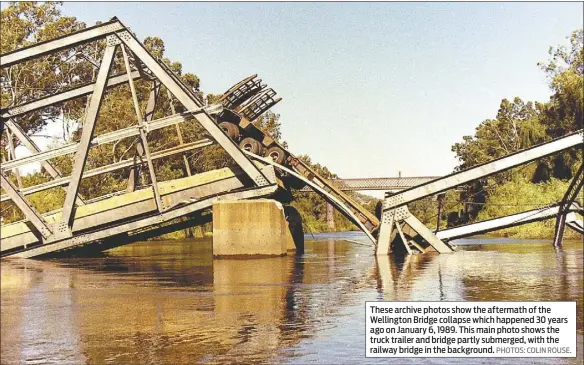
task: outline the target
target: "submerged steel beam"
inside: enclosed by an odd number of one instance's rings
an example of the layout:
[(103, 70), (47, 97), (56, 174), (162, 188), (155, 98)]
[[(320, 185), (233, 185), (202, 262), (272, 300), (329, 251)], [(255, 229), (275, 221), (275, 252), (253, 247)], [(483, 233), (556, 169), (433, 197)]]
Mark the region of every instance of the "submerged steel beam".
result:
[(539, 158), (547, 156), (584, 143), (583, 136), (583, 131), (580, 130), (549, 142), (523, 150), (463, 171), (457, 172), (421, 185), (408, 189), (393, 195), (385, 199), (383, 209), (388, 210), (401, 206), (420, 199), (493, 174), (521, 165)]
[(556, 247), (561, 247), (562, 243), (563, 237), (566, 221), (566, 216), (564, 212), (567, 208), (570, 205), (574, 202), (578, 194), (581, 190), (584, 183), (584, 163), (582, 163), (576, 174), (572, 180), (565, 194), (560, 203), (560, 209), (558, 210), (554, 233), (553, 246)]
[(198, 201), (192, 201), (183, 206), (160, 213), (153, 216), (118, 225), (105, 229), (79, 235), (75, 237), (62, 240), (49, 244), (33, 248), (11, 255), (12, 257), (29, 258), (81, 245), (123, 233), (129, 232), (159, 224), (211, 207), (214, 202), (224, 200), (235, 200), (255, 198), (267, 196), (275, 192), (278, 186), (274, 184), (269, 186), (249, 188), (238, 191), (233, 191), (214, 195)]
[(104, 54), (97, 77), (94, 90), (82, 129), (82, 135), (76, 153), (70, 181), (61, 216), (61, 220), (58, 226), (57, 235), (66, 234), (71, 235), (70, 228), (72, 224), (74, 204), (79, 189), (79, 185), (82, 177), (85, 166), (99, 111), (101, 107), (105, 92), (107, 81), (118, 45), (108, 45), (105, 50)]
[[(506, 228), (544, 220), (551, 219), (557, 216), (558, 212), (562, 207), (557, 203), (547, 207), (535, 209), (506, 216), (456, 227), (444, 229), (437, 232), (436, 235), (439, 239), (450, 240), (457, 239), (490, 232)], [(576, 204), (572, 204), (564, 215), (568, 214), (575, 218), (574, 212), (583, 212), (581, 207)]]
[(376, 242), (367, 227), (359, 220), (355, 214), (333, 195), (328, 192), (322, 187), (298, 173), (286, 167), (276, 163), (269, 158), (264, 158), (244, 150), (244, 153), (256, 160), (275, 167), (283, 171), (306, 184), (312, 188), (324, 198), (328, 202), (332, 204), (346, 217), (367, 235), (372, 242)]

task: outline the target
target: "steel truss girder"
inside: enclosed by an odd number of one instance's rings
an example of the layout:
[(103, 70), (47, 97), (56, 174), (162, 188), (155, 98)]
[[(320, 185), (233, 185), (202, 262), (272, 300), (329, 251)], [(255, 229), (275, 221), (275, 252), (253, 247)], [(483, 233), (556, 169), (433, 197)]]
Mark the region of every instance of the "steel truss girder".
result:
[[(132, 52), (158, 79), (183, 105), (186, 109), (196, 109), (202, 107), (202, 103), (183, 89), (184, 85), (165, 70), (135, 38), (131, 33), (126, 31), (116, 33), (119, 38)], [(263, 174), (242, 151), (211, 118), (206, 112), (198, 114), (194, 117), (211, 136), (235, 161), (254, 182), (258, 187), (270, 184), (267, 179)]]
[[(155, 152), (151, 156), (153, 160), (159, 159), (205, 147), (212, 145), (214, 142), (209, 139), (204, 139), (202, 140), (185, 144), (172, 148), (166, 150)], [(134, 164), (141, 165), (145, 164), (144, 160), (136, 163), (133, 159), (127, 159), (102, 167), (100, 167), (90, 170), (84, 172), (83, 178), (87, 178), (99, 175), (116, 171), (133, 166)], [(70, 177), (61, 177), (45, 183), (22, 189), (21, 193), (24, 195), (28, 195), (36, 193), (60, 186), (65, 186), (70, 182)], [(0, 202), (8, 201), (11, 198), (7, 195), (2, 195), (0, 198)]]
[(42, 42), (26, 47), (15, 50), (2, 55), (0, 59), (0, 67), (8, 67), (18, 63), (22, 62), (64, 49), (87, 43), (104, 37), (115, 32), (126, 28), (115, 18), (110, 21), (102, 24), (87, 28), (77, 32), (50, 40)]
[[(452, 247), (441, 240), (417, 218), (409, 212), (406, 206), (401, 207), (383, 212), (381, 224), (379, 232), (376, 250), (376, 256), (388, 255), (391, 247), (391, 243), (394, 239), (393, 228), (395, 227), (405, 246), (408, 253), (411, 254), (413, 253), (403, 232), (401, 225), (405, 223), (439, 253), (450, 253), (454, 251)], [(414, 247), (423, 252), (425, 252), (417, 243)]]
[(277, 185), (272, 184), (267, 186), (249, 188), (238, 191), (212, 196), (184, 206), (168, 210), (151, 217), (141, 219), (131, 222), (114, 226), (113, 227), (89, 233), (81, 234), (77, 236), (57, 241), (11, 255), (12, 257), (29, 258), (88, 243), (116, 235), (167, 222), (174, 219), (211, 207), (215, 202), (225, 200), (234, 200), (249, 199), (267, 196), (273, 193), (277, 190)]
[(105, 93), (107, 83), (118, 45), (108, 45), (105, 50), (98, 74), (96, 79), (95, 86), (83, 124), (82, 135), (75, 154), (75, 158), (70, 180), (61, 215), (61, 220), (56, 231), (57, 236), (66, 235), (71, 235), (70, 230), (74, 213), (74, 204), (87, 159), (96, 123)]
[[(77, 150), (79, 143), (74, 143), (55, 149), (42, 152), (15, 160), (3, 163), (1, 167), (1, 171), (7, 171), (30, 163), (39, 162), (65, 155), (73, 153)], [(102, 134), (93, 138), (90, 146), (93, 147), (114, 142), (121, 139), (138, 136), (140, 127), (136, 125), (123, 129), (112, 132)], [(198, 110), (190, 111), (156, 120), (151, 122), (144, 123), (144, 128), (151, 131), (167, 127), (179, 123), (194, 119), (194, 114), (203, 111), (199, 108)]]
[(278, 168), (303, 182), (312, 188), (328, 202), (333, 205), (346, 217), (364, 232), (368, 236), (371, 241), (375, 243), (375, 240), (369, 231), (357, 217), (353, 214), (354, 213), (333, 195), (329, 193), (321, 186), (309, 180), (300, 174), (284, 166), (278, 164), (268, 158), (264, 158), (256, 155), (244, 150), (245, 153), (252, 158), (261, 162)]
[[(39, 153), (40, 149), (20, 127), (19, 125), (15, 123), (10, 119), (8, 119), (5, 124), (5, 125), (20, 141), (31, 153)], [(48, 161), (42, 161), (41, 164), (49, 174), (55, 179), (59, 178), (62, 176), (59, 170), (55, 167)], [(77, 204), (82, 205), (85, 203), (82, 197), (78, 195), (76, 202)], [(23, 190), (24, 189), (20, 188), (22, 194)]]
[[(478, 234), (482, 234), (501, 229), (554, 218), (562, 208), (561, 204), (557, 203), (547, 207), (535, 209), (502, 217), (446, 229), (437, 232), (436, 236), (443, 240), (450, 240), (467, 237)], [(584, 213), (583, 209), (578, 204), (574, 203), (562, 214), (568, 216), (567, 221), (572, 222), (576, 220), (575, 212)]]
[(584, 143), (584, 139), (583, 130), (575, 132), (546, 143), (523, 150), (463, 171), (457, 172), (429, 182), (403, 191), (393, 195), (385, 199), (383, 209), (388, 210), (401, 206), (420, 199), (455, 187), (526, 163), (561, 151)]
[[(49, 106), (68, 101), (73, 99), (91, 94), (95, 88), (95, 82), (56, 94), (5, 109), (1, 111), (2, 118), (14, 118), (33, 111)], [(110, 88), (124, 83), (128, 81), (128, 75), (126, 74), (109, 77), (106, 88)], [(131, 75), (133, 80), (140, 79), (140, 75), (137, 71), (133, 71)]]

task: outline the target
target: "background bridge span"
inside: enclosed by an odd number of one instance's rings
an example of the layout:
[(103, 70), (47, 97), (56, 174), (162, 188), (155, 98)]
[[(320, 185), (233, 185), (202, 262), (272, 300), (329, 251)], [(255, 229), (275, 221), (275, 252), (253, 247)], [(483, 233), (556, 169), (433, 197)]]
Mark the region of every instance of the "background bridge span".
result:
[[(439, 177), (427, 176), (422, 177), (397, 177), (375, 178), (361, 178), (339, 179), (331, 179), (334, 185), (339, 189), (343, 191), (356, 191), (379, 190), (387, 191), (390, 190), (400, 190), (413, 187), (436, 179)], [(300, 190), (303, 192), (313, 192), (313, 190), (307, 186)]]

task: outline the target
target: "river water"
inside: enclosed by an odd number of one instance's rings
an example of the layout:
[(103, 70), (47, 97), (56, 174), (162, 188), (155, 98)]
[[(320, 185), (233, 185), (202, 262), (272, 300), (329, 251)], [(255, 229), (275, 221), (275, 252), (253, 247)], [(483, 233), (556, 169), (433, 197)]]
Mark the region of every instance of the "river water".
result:
[(117, 248), (99, 257), (44, 260), (2, 260), (1, 265), (1, 364), (182, 364), (205, 363), (360, 364), (398, 362), (394, 360), (365, 358), (365, 301), (379, 300), (516, 301), (577, 300), (578, 359), (399, 359), (399, 363), (442, 364), (578, 364), (582, 362), (583, 344), (583, 247), (580, 241), (565, 242), (563, 251), (554, 251), (549, 241), (520, 241), (505, 239), (460, 239), (457, 253), (446, 255), (429, 254), (376, 260), (371, 248), (343, 240), (366, 241), (363, 235), (355, 233), (307, 236), (306, 252), (303, 256), (242, 260), (228, 259), (212, 260), (211, 240), (141, 242)]

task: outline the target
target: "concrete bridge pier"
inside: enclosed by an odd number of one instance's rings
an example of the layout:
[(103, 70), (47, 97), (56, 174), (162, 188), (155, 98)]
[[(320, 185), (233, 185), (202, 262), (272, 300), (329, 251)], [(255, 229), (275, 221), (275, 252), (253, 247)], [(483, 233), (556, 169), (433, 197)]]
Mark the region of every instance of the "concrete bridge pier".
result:
[(328, 202), (326, 204), (326, 219), (328, 226), (331, 231), (335, 231), (336, 230), (334, 218), (334, 209), (333, 205)]
[(239, 256), (243, 257), (272, 256), (284, 256), (289, 251), (303, 251), (303, 237), (301, 219), (296, 210), (291, 207), (285, 207), (279, 202), (269, 199), (259, 199), (257, 200), (222, 201), (213, 204), (213, 256), (218, 257), (228, 257)]

